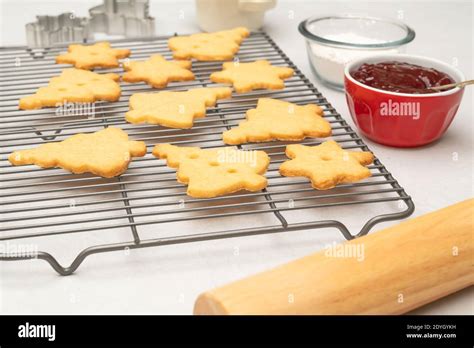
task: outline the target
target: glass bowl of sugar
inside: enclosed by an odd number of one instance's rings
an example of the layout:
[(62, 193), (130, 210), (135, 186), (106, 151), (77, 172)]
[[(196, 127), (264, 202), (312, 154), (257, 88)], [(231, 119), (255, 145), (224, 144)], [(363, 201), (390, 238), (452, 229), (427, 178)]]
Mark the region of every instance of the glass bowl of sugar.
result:
[(344, 66), (352, 60), (375, 54), (388, 53), (386, 54), (404, 53), (407, 45), (415, 38), (415, 32), (408, 26), (399, 20), (369, 17), (349, 16), (335, 16), (313, 17), (301, 22), (298, 28), (301, 34), (305, 37), (308, 55), (311, 67), (319, 80), (329, 87), (340, 90), (344, 90)]

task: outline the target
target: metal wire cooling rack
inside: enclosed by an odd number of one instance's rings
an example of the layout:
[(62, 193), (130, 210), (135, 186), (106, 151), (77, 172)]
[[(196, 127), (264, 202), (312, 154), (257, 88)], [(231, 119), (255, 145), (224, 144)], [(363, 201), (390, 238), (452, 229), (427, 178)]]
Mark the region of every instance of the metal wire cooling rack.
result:
[[(278, 173), (278, 165), (284, 161), (285, 143), (275, 142), (241, 145), (242, 149), (257, 149), (267, 151), (271, 157), (271, 164), (267, 173), (269, 184), (267, 189), (257, 193), (238, 193), (228, 196), (206, 199), (194, 199), (185, 195), (185, 187), (175, 180), (175, 171), (151, 155), (151, 148), (158, 143), (169, 142), (174, 144), (199, 146), (206, 148), (222, 146), (221, 133), (243, 120), (247, 109), (255, 107), (258, 98), (264, 96), (281, 99), (300, 104), (316, 103), (324, 108), (324, 116), (332, 125), (334, 139), (346, 149), (369, 150), (362, 140), (265, 32), (256, 32), (243, 42), (237, 58), (243, 62), (267, 58), (273, 65), (290, 66), (295, 70), (295, 76), (286, 81), (286, 89), (277, 91), (262, 90), (236, 95), (208, 109), (207, 117), (196, 121), (192, 129), (180, 130), (148, 125), (132, 125), (125, 122), (124, 115), (128, 108), (128, 99), (132, 93), (152, 90), (145, 83), (130, 84), (122, 83), (122, 96), (117, 103), (96, 103), (94, 118), (80, 112), (72, 115), (58, 114), (54, 108), (24, 111), (18, 110), (18, 99), (32, 93), (68, 65), (54, 65), (54, 58), (65, 46), (31, 50), (24, 47), (11, 47), (0, 50), (0, 107), (1, 113), (0, 194), (0, 239), (2, 243), (45, 240), (69, 247), (64, 241), (67, 235), (108, 230), (115, 232), (122, 229), (128, 230), (123, 241), (89, 245), (80, 251), (67, 268), (63, 266), (49, 252), (39, 251), (26, 255), (5, 252), (0, 254), (0, 260), (20, 260), (36, 258), (45, 260), (61, 275), (71, 275), (89, 255), (111, 251), (270, 233), (327, 227), (336, 227), (347, 240), (364, 235), (377, 223), (409, 216), (414, 210), (413, 201), (378, 159), (369, 167), (373, 174), (370, 179), (356, 183), (342, 185), (327, 191), (315, 191), (305, 178), (283, 178)], [(132, 139), (146, 141), (149, 154), (132, 162), (127, 172), (117, 178), (105, 179), (86, 174), (74, 175), (60, 169), (44, 169), (34, 166), (13, 167), (6, 158), (13, 150), (32, 147), (51, 141), (59, 141), (76, 133), (97, 131), (109, 126), (118, 126), (124, 129)], [(370, 217), (358, 234), (352, 235), (341, 221), (326, 218), (327, 213), (349, 208), (351, 214), (359, 214), (360, 205), (379, 205), (384, 204), (391, 208), (389, 212)], [(112, 46), (131, 48), (131, 59), (146, 58), (155, 52), (171, 59), (171, 54), (167, 47), (167, 37), (114, 41)], [(178, 90), (214, 85), (209, 79), (210, 72), (221, 70), (221, 62), (193, 62), (193, 71), (196, 75), (196, 81), (170, 84), (167, 89)], [(152, 238), (143, 238), (141, 228), (153, 226)], [(311, 221), (292, 221), (309, 210)], [(242, 225), (242, 216), (252, 216), (253, 226)], [(320, 143), (322, 139), (307, 139), (302, 143), (315, 145)], [(109, 69), (102, 72), (121, 72), (121, 69)], [(393, 209), (393, 202), (398, 203), (398, 209)]]

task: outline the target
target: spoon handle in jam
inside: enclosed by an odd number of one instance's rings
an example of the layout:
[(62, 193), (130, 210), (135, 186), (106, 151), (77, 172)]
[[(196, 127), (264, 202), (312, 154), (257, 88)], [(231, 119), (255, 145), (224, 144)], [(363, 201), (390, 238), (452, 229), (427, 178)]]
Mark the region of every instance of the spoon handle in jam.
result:
[(444, 85), (443, 86), (431, 87), (431, 89), (436, 90), (443, 90), (456, 87), (463, 88), (468, 85), (474, 84), (474, 80), (468, 80), (466, 81), (455, 83)]

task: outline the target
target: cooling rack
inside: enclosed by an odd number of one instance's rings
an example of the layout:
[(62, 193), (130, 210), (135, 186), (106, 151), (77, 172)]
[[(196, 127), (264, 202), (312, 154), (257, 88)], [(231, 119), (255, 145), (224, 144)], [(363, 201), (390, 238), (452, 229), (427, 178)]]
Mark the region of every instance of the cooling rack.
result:
[[(408, 217), (414, 210), (413, 201), (377, 157), (370, 167), (373, 177), (360, 182), (341, 185), (326, 191), (313, 190), (307, 179), (280, 177), (277, 167), (286, 159), (284, 153), (286, 142), (248, 143), (239, 148), (265, 151), (272, 157), (267, 175), (269, 186), (261, 192), (239, 192), (228, 196), (197, 200), (187, 196), (185, 186), (176, 181), (175, 171), (150, 154), (155, 144), (164, 142), (208, 148), (223, 146), (221, 134), (244, 119), (246, 110), (255, 107), (259, 97), (271, 97), (299, 104), (318, 103), (324, 110), (324, 116), (333, 128), (333, 139), (346, 149), (370, 151), (363, 141), (266, 33), (257, 31), (243, 42), (237, 58), (242, 62), (266, 59), (274, 65), (289, 66), (295, 70), (295, 76), (285, 81), (286, 89), (275, 91), (260, 90), (242, 94), (233, 94), (232, 99), (222, 100), (208, 110), (207, 117), (196, 121), (193, 129), (179, 130), (149, 125), (133, 125), (125, 122), (124, 115), (128, 108), (128, 99), (132, 93), (153, 90), (144, 83), (121, 83), (122, 95), (119, 101), (111, 103), (97, 102), (92, 110), (74, 110), (70, 113), (53, 108), (23, 111), (18, 109), (18, 99), (31, 93), (69, 65), (54, 65), (54, 56), (65, 50), (65, 46), (37, 49), (22, 47), (8, 47), (0, 50), (0, 124), (1, 155), (0, 160), (0, 240), (3, 246), (0, 260), (9, 261), (41, 259), (47, 262), (61, 275), (71, 275), (88, 256), (105, 252), (262, 234), (321, 228), (336, 228), (348, 240), (364, 235), (377, 223)], [(146, 141), (148, 155), (132, 162), (127, 172), (116, 178), (106, 179), (87, 174), (75, 175), (60, 169), (44, 169), (34, 166), (11, 167), (7, 159), (8, 154), (15, 150), (37, 146), (52, 141), (60, 141), (79, 132), (93, 132), (111, 126), (120, 127), (128, 133), (131, 139)], [(22, 241), (46, 241), (68, 249), (67, 235), (85, 234), (99, 231), (120, 232), (121, 241), (110, 243), (93, 243), (80, 250), (68, 266), (63, 266), (53, 254), (42, 250), (20, 254)], [(112, 41), (112, 46), (131, 48), (131, 59), (144, 59), (156, 52), (170, 59), (172, 54), (167, 47), (167, 36), (154, 38)], [(210, 73), (221, 69), (221, 62), (192, 62), (196, 80), (169, 84), (167, 90), (179, 90), (216, 85), (209, 80)], [(357, 216), (363, 205), (379, 206), (385, 205), (388, 211), (361, 221), (361, 230), (353, 235), (340, 219), (327, 219), (331, 212), (343, 211)], [(322, 139), (307, 139), (301, 143), (317, 146)], [(122, 69), (104, 69), (99, 72), (122, 72)], [(303, 221), (297, 221), (303, 212), (310, 212)], [(153, 233), (143, 233), (143, 228), (152, 226)], [(12, 243), (21, 247), (12, 249)]]

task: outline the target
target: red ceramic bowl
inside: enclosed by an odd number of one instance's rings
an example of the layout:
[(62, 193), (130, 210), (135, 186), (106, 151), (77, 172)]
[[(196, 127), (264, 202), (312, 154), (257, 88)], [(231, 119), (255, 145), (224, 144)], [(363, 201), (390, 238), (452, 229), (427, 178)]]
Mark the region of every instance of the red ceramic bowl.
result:
[(402, 54), (381, 54), (355, 60), (347, 64), (345, 68), (345, 88), (346, 98), (352, 118), (362, 134), (376, 142), (386, 145), (398, 147), (415, 147), (430, 143), (440, 138), (445, 132), (451, 123), (461, 102), (463, 89), (457, 88), (434, 94), (411, 94), (390, 92), (374, 88), (363, 84), (355, 80), (349, 73), (364, 63), (377, 63), (385, 61), (396, 61), (405, 62), (435, 69), (448, 74), (457, 82), (463, 81), (464, 77), (462, 73), (448, 64), (434, 59), (418, 56)]

